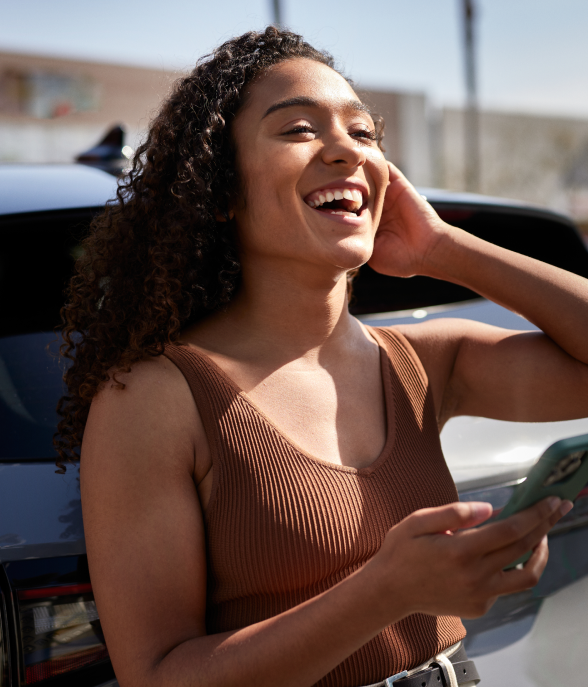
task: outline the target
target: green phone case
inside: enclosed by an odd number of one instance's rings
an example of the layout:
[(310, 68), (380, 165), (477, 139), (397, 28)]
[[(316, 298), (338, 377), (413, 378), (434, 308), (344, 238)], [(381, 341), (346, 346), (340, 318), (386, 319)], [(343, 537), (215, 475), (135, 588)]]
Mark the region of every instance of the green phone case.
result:
[[(554, 495), (564, 500), (574, 501), (582, 490), (588, 483), (588, 434), (568, 438), (556, 442), (547, 448), (536, 464), (532, 467), (525, 481), (517, 486), (512, 496), (497, 519), (503, 519), (521, 510), (528, 508), (544, 498)], [(527, 561), (533, 552), (529, 551), (504, 569), (509, 569)], [(579, 460), (581, 464), (571, 473), (566, 474), (566, 469), (570, 470)], [(562, 462), (568, 456), (567, 464)]]

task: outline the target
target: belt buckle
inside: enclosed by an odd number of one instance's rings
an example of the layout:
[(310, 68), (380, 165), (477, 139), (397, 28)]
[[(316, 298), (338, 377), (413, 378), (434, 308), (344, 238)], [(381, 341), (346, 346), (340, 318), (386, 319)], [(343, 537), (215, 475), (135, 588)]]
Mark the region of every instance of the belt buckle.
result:
[(400, 679), (407, 677), (409, 671), (405, 670), (395, 675), (389, 677), (384, 680), (384, 685), (385, 683), (386, 687), (390, 687), (394, 684), (393, 683)]

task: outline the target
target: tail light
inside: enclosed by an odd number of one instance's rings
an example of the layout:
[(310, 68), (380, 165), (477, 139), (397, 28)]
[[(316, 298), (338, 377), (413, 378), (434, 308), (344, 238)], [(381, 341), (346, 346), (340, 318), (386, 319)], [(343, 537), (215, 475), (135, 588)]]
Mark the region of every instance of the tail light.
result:
[(20, 687), (27, 685), (82, 685), (89, 687), (103, 683), (114, 678), (90, 583), (86, 555), (7, 562), (5, 567), (9, 582), (15, 641), (18, 656), (12, 670)]
[(17, 658), (15, 647), (14, 636), (11, 632), (10, 600), (11, 598), (9, 582), (5, 572), (4, 566), (0, 562), (0, 687), (7, 687), (12, 684), (12, 675), (11, 666)]
[(49, 678), (76, 670), (92, 666), (107, 660), (108, 656), (90, 584), (68, 585), (52, 588), (28, 589), (18, 590), (20, 624), (24, 665), (24, 684), (28, 685), (40, 683)]
[(6, 613), (4, 595), (0, 588), (0, 687), (6, 687), (8, 684), (8, 637), (6, 617)]

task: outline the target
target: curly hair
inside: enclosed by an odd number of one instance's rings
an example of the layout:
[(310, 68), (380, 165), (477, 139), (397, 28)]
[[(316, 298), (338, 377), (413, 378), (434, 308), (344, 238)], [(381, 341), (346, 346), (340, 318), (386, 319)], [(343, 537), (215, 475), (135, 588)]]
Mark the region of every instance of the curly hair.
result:
[(229, 221), (229, 212), (240, 188), (230, 127), (245, 97), (244, 87), (270, 67), (291, 58), (309, 58), (335, 69), (333, 58), (328, 53), (314, 49), (297, 34), (271, 26), (262, 32), (250, 32), (228, 41), (198, 61), (191, 74), (178, 80), (150, 125), (146, 139), (137, 150), (131, 170), (120, 181), (115, 197), (93, 221), (68, 288), (66, 305), (61, 309), (63, 342), (60, 353), (72, 363), (63, 376), (69, 392), (59, 400), (58, 411), (61, 418), (54, 438), (59, 472), (65, 472), (65, 463), (77, 460), (91, 401), (101, 386), (111, 378), (120, 389), (125, 387), (116, 377), (116, 372), (129, 372), (134, 362), (163, 354), (164, 344), (177, 342), (183, 328), (229, 302), (239, 287), (240, 267), (233, 222)]

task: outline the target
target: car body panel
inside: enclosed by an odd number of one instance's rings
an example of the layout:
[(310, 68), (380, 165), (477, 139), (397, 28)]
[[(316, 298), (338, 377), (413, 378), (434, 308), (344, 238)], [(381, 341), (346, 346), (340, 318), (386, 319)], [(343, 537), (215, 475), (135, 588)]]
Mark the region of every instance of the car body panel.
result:
[(81, 165), (26, 165), (0, 165), (0, 215), (5, 215), (103, 206), (107, 201), (115, 196), (117, 183), (115, 178), (99, 170)]
[(85, 553), (85, 545), (77, 469), (72, 465), (65, 475), (57, 474), (54, 462), (0, 464), (0, 480), (2, 497), (0, 501), (0, 562), (65, 555), (79, 555)]
[(586, 658), (586, 636), (585, 627), (588, 614), (588, 577), (583, 577), (543, 601), (540, 614), (534, 619), (528, 631), (509, 644), (475, 658), (476, 665), (482, 678), (482, 687), (552, 687), (556, 685), (581, 685), (584, 679)]

